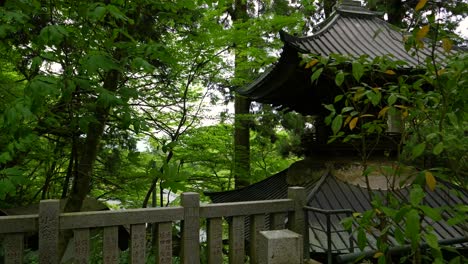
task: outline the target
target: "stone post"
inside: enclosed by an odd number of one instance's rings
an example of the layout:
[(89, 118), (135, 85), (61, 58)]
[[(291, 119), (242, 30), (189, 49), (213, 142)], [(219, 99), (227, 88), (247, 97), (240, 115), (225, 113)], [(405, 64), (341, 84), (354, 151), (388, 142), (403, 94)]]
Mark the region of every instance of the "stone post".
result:
[(59, 238), (59, 224), (60, 204), (60, 200), (41, 200), (39, 207), (39, 251), (39, 264), (58, 264), (59, 262), (58, 250)]
[(288, 187), (288, 198), (294, 200), (294, 208), (295, 208), (293, 212), (289, 213), (288, 218), (288, 229), (293, 231), (302, 236), (304, 241), (303, 246), (303, 255), (305, 259), (308, 259), (310, 255), (309, 251), (309, 247), (308, 230), (306, 230), (306, 226), (308, 228), (305, 222), (305, 214), (304, 207), (307, 203), (306, 198), (306, 193), (305, 188), (301, 187)]
[(184, 219), (182, 223), (182, 234), (181, 263), (186, 264), (200, 264), (199, 232), (200, 224), (199, 212), (200, 202), (199, 193), (188, 192), (181, 195), (181, 204), (184, 208)]

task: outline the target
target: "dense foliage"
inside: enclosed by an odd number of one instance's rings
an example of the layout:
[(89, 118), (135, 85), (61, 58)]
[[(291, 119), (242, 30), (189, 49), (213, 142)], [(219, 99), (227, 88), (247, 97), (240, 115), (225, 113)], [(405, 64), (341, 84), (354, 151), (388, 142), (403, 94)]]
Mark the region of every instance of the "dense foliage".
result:
[[(331, 1), (290, 1), (134, 0), (71, 1), (59, 0), (7, 0), (0, 3), (0, 208), (26, 205), (46, 198), (69, 198), (65, 210), (79, 211), (84, 197), (91, 196), (109, 201), (117, 201), (121, 207), (164, 206), (170, 201), (171, 193), (187, 190), (204, 191), (223, 191), (232, 189), (239, 177), (235, 164), (234, 129), (238, 125), (231, 114), (223, 112), (234, 97), (230, 88), (248, 83), (276, 59), (281, 44), (277, 35), (279, 29), (286, 29), (291, 33), (306, 33), (330, 12)], [(383, 118), (386, 113), (401, 111), (407, 128), (401, 158), (406, 163), (417, 164), (423, 182), (435, 189), (435, 175), (467, 187), (466, 97), (466, 55), (451, 58), (442, 66), (430, 60), (416, 76), (396, 75), (399, 65), (385, 60), (370, 62), (365, 59), (333, 58), (329, 61), (319, 59), (313, 70), (326, 69), (335, 76), (337, 85), (357, 88), (346, 91), (336, 102), (354, 102), (345, 110), (327, 106), (332, 112), (328, 120), (334, 133), (333, 139), (365, 139), (368, 135), (381, 133), (386, 125)], [(279, 113), (267, 106), (249, 105), (252, 114), (237, 115), (247, 135), (246, 145), (249, 149), (247, 182), (256, 182), (287, 167), (297, 156), (290, 153), (301, 153), (298, 147), (307, 119), (295, 113)], [(379, 1), (366, 1), (375, 10), (387, 10), (390, 18), (413, 30), (413, 37), (408, 39), (408, 48), (418, 47), (424, 37), (443, 42), (448, 53), (454, 44), (464, 41), (451, 33), (466, 11), (459, 1), (430, 5), (423, 1), (405, 1), (401, 11), (391, 11)], [(407, 207), (406, 216), (417, 220), (430, 214), (418, 203), (421, 189), (415, 188), (414, 200)], [(360, 77), (374, 70), (375, 65), (381, 66), (377, 71), (390, 80), (382, 87), (362, 84)], [(422, 236), (431, 241), (431, 232), (407, 226), (407, 236), (414, 244), (414, 256)], [(365, 105), (371, 105), (380, 111), (373, 122), (363, 122)], [(466, 220), (466, 207), (460, 206), (455, 213), (458, 222)], [(352, 65), (350, 72), (332, 66), (336, 62)], [(440, 248), (432, 243), (435, 260)], [(392, 9), (403, 1), (392, 1)], [(389, 214), (396, 224), (400, 224), (394, 216)]]

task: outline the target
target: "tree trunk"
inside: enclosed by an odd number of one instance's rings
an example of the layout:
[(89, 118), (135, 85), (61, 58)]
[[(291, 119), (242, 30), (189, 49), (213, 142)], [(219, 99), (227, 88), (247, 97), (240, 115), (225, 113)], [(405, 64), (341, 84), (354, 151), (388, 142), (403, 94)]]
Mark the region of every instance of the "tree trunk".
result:
[(323, 8), (325, 16), (325, 18), (328, 18), (331, 14), (333, 10), (333, 7), (336, 3), (336, 1), (332, 0), (323, 0)]
[(391, 0), (387, 1), (387, 8), (388, 22), (393, 25), (400, 27), (404, 26), (403, 25), (403, 19), (405, 15), (405, 11), (402, 5), (402, 1), (400, 0)]
[[(250, 108), (250, 101), (248, 98), (235, 94), (235, 110), (234, 133), (234, 180), (236, 189), (244, 187), (249, 185), (250, 171), (250, 136), (248, 122), (248, 116)], [(245, 79), (248, 74), (247, 70), (243, 67), (239, 66), (248, 59), (244, 56), (240, 55), (243, 48), (246, 48), (244, 44), (240, 43), (240, 41), (234, 40), (235, 46), (235, 76), (237, 80)], [(242, 23), (248, 20), (248, 17), (246, 1), (240, 0), (236, 0), (233, 12), (231, 13), (232, 19), (234, 22), (234, 28), (238, 23)]]
[(250, 108), (250, 100), (243, 96), (236, 94), (235, 98), (235, 102), (234, 145), (234, 171), (235, 187), (236, 189), (244, 187), (249, 185), (250, 169), (250, 146), (249, 119), (248, 115)]
[[(79, 160), (78, 169), (77, 173), (73, 180), (73, 185), (69, 196), (65, 205), (64, 212), (73, 212), (80, 211), (85, 197), (89, 194), (90, 190), (93, 168), (96, 160), (101, 138), (102, 137), (109, 113), (109, 107), (105, 107), (96, 103), (96, 110), (94, 115), (97, 121), (89, 123), (85, 141)], [(104, 88), (109, 91), (116, 91), (120, 76), (120, 72), (113, 70), (106, 74), (104, 81)], [(74, 234), (70, 231), (63, 232), (59, 246), (60, 256), (63, 256), (67, 243)]]

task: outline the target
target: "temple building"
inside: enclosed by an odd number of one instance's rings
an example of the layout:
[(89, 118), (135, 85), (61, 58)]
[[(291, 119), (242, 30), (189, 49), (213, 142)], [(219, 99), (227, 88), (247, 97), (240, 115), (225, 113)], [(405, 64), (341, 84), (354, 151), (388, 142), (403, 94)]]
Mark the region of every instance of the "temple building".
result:
[[(362, 251), (358, 249), (356, 234), (345, 231), (340, 223), (342, 219), (355, 213), (372, 209), (370, 194), (384, 197), (390, 188), (398, 197), (408, 197), (414, 171), (404, 171), (395, 181), (399, 184), (389, 184), (389, 175), (378, 171), (369, 176), (369, 183), (364, 181), (355, 146), (338, 142), (326, 144), (331, 133), (328, 127), (324, 125), (324, 119), (330, 112), (323, 106), (333, 103), (336, 96), (344, 92), (335, 84), (334, 76), (322, 76), (312, 82), (311, 77), (313, 72), (301, 63), (304, 54), (320, 57), (331, 57), (336, 54), (358, 58), (364, 56), (370, 61), (381, 56), (387, 56), (399, 64), (396, 74), (417, 72), (428, 57), (433, 56), (430, 46), (426, 45), (417, 50), (413, 49), (406, 50), (402, 31), (382, 20), (382, 14), (371, 11), (361, 5), (360, 1), (343, 1), (334, 7), (334, 13), (321, 24), (318, 30), (308, 37), (296, 37), (280, 31), (280, 37), (284, 44), (281, 55), (277, 62), (249, 85), (238, 89), (238, 93), (256, 102), (273, 105), (278, 108), (315, 117), (314, 131), (304, 143), (307, 150), (305, 159), (294, 163), (291, 167), (264, 180), (241, 189), (226, 192), (206, 193), (216, 203), (286, 198), (288, 186), (302, 186), (306, 188), (308, 195), (307, 219), (309, 228), (308, 237), (311, 256), (325, 262), (332, 263), (352, 261), (363, 255), (375, 253), (378, 232), (367, 234), (368, 246)], [(438, 179), (438, 187), (433, 191), (428, 191), (423, 203), (431, 207), (451, 206), (455, 204), (468, 204), (468, 191), (451, 183)], [(433, 226), (440, 244), (450, 244), (466, 250), (468, 246), (468, 238), (466, 227), (447, 224), (446, 219), (438, 222), (425, 218), (423, 224)], [(388, 129), (387, 139), (382, 139), (375, 149), (375, 155), (369, 159), (369, 165), (378, 167), (392, 162), (384, 152), (394, 151), (393, 138), (398, 136), (398, 130)], [(447, 54), (441, 47), (437, 47), (434, 53), (437, 60), (443, 61)], [(388, 240), (389, 246), (396, 248), (399, 244), (393, 237)]]

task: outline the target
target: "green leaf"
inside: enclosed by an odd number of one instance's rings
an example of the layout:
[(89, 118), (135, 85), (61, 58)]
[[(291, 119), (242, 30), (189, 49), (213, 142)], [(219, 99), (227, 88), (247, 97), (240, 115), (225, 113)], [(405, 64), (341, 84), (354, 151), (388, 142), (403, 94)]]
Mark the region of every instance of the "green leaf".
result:
[(377, 91), (373, 91), (369, 90), (366, 94), (367, 97), (371, 102), (374, 106), (376, 106), (380, 103), (381, 97), (381, 93)]
[(420, 205), (419, 208), (424, 212), (425, 216), (429, 217), (430, 218), (435, 221), (440, 221), (442, 218), (441, 214), (439, 209), (430, 207), (425, 205)]
[(452, 113), (448, 113), (447, 116), (449, 119), (452, 125), (456, 126), (460, 126), (459, 125), (458, 119), (455, 113), (451, 112)]
[(341, 220), (341, 224), (342, 224), (345, 230), (351, 231), (353, 222), (353, 217), (347, 217)]
[(66, 36), (68, 36), (68, 33), (64, 26), (58, 25), (48, 25), (42, 29), (39, 35), (39, 37), (44, 44), (49, 45), (58, 45), (63, 41)]
[(425, 235), (426, 241), (426, 242), (431, 248), (435, 249), (439, 249), (440, 247), (438, 243), (438, 239), (436, 235), (433, 233), (429, 233)]
[(335, 78), (335, 82), (337, 86), (341, 86), (344, 81), (345, 78), (343, 77), (345, 77), (343, 71), (339, 71), (336, 75)]
[(328, 110), (332, 112), (335, 112), (335, 109), (333, 104), (328, 104), (323, 106)]
[(420, 239), (420, 217), (417, 210), (413, 209), (406, 214), (406, 225), (405, 232), (406, 236), (410, 239), (412, 247), (415, 248), (418, 246)]
[[(4, 179), (0, 179), (0, 198), (1, 200), (5, 199), (6, 195), (10, 195), (15, 193), (16, 188), (12, 181), (8, 178), (2, 178)], [(0, 176), (1, 174), (2, 170), (1, 172), (0, 170)]]
[(342, 100), (344, 96), (345, 95), (339, 94), (341, 95), (337, 95), (334, 100), (334, 103), (336, 103)]
[(344, 107), (341, 112), (342, 114), (348, 112), (352, 111), (353, 109), (354, 111), (354, 107)]
[(422, 188), (418, 185), (414, 185), (410, 192), (410, 203), (414, 206), (415, 206), (419, 205), (425, 196), (425, 194)]
[(405, 244), (405, 237), (403, 233), (400, 228), (397, 227), (394, 232), (394, 236), (398, 243), (402, 245)]
[(364, 69), (363, 65), (359, 62), (358, 61), (354, 61), (352, 64), (352, 73), (355, 80), (359, 82), (364, 73)]
[(342, 115), (337, 115), (333, 120), (331, 125), (333, 133), (334, 134), (336, 135), (341, 128), (343, 123), (343, 119)]
[(311, 79), (312, 82), (316, 81), (320, 76), (323, 70), (323, 68), (320, 68), (318, 69), (312, 74)]
[(396, 95), (392, 93), (388, 98), (387, 101), (389, 106), (392, 106), (397, 101), (397, 97)]
[(99, 5), (93, 11), (88, 13), (89, 17), (98, 21), (102, 21), (104, 18), (107, 12), (107, 11), (106, 7)]
[(367, 244), (367, 240), (366, 235), (364, 229), (362, 229), (362, 228), (358, 230), (358, 234), (357, 239), (358, 245), (361, 251), (362, 250), (363, 250)]
[(86, 67), (90, 73), (95, 73), (99, 70), (97, 69), (102, 69), (106, 71), (113, 70), (113, 69), (118, 70), (120, 69), (116, 63), (108, 56), (103, 54), (97, 54), (95, 55), (90, 55), (87, 59), (86, 63)]
[(111, 4), (107, 6), (107, 10), (108, 10), (110, 15), (116, 19), (118, 20), (122, 20), (124, 21), (128, 20), (128, 17), (120, 11), (120, 9), (114, 5)]
[(413, 147), (412, 151), (412, 155), (413, 159), (418, 157), (422, 155), (426, 147), (426, 143), (424, 142), (422, 143), (421, 143)]
[(154, 71), (155, 67), (152, 65), (146, 60), (140, 57), (138, 57), (134, 59), (132, 63), (133, 68), (138, 70), (142, 69), (146, 72), (148, 73), (152, 73)]

